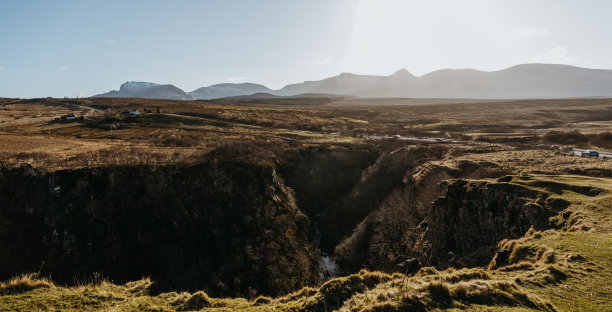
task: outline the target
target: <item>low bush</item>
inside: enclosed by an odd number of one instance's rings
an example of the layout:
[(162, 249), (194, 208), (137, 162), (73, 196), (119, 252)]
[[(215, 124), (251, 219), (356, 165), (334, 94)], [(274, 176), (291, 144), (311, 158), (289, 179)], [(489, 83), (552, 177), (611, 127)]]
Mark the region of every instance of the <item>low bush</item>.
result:
[(564, 144), (569, 145), (575, 145), (581, 147), (591, 147), (608, 148), (612, 148), (612, 132), (605, 132), (590, 134), (583, 134), (577, 130), (565, 132), (563, 131), (550, 131), (544, 136), (543, 140), (548, 143)]
[(577, 130), (573, 130), (575, 131), (570, 131), (566, 132), (562, 131), (551, 131), (544, 135), (543, 140), (549, 143), (554, 143), (570, 145), (582, 145), (588, 143), (589, 139), (588, 137)]

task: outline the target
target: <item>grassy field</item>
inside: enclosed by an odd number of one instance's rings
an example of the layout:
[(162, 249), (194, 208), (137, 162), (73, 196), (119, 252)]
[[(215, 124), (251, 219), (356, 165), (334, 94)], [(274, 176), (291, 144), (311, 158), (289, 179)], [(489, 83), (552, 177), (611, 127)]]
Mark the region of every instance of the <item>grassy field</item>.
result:
[[(309, 99), (294, 101), (291, 105), (283, 104), (282, 100), (272, 99), (258, 104), (237, 102), (207, 101), (177, 101), (134, 99), (94, 99), (37, 99), (27, 100), (1, 99), (0, 121), (1, 151), (4, 160), (9, 161), (13, 158), (27, 158), (27, 153), (40, 153), (37, 159), (43, 159), (44, 154), (57, 160), (68, 160), (79, 155), (110, 149), (138, 149), (155, 154), (182, 153), (208, 149), (220, 141), (233, 139), (278, 141), (295, 145), (312, 144), (332, 144), (363, 141), (370, 135), (396, 135), (461, 139), (463, 145), (493, 143), (527, 147), (533, 147), (542, 142), (545, 135), (552, 131), (578, 131), (584, 136), (569, 139), (572, 145), (593, 148), (612, 148), (612, 138), (600, 135), (612, 132), (612, 99), (545, 100), (537, 101), (500, 101), (488, 102), (449, 100), (450, 105), (430, 100), (394, 99), (392, 105), (380, 105), (388, 102), (380, 99), (334, 99), (315, 105), (308, 105)], [(55, 119), (72, 112), (83, 119), (60, 121)], [(137, 116), (122, 117), (120, 113), (137, 109), (143, 113)], [(548, 144), (565, 144), (568, 139), (562, 134), (556, 142), (544, 142)]]

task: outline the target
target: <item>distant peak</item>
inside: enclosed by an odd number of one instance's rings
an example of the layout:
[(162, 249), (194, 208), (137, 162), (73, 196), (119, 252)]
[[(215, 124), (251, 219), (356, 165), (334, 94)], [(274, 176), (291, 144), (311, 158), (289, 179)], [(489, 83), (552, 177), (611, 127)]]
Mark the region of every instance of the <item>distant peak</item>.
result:
[(415, 77), (405, 68), (403, 68), (393, 73), (392, 76), (408, 76)]
[(149, 82), (129, 81), (120, 86), (120, 89), (125, 90), (133, 90), (144, 89), (149, 88), (154, 86), (158, 86), (158, 84)]
[(264, 87), (263, 85), (247, 82), (228, 82), (226, 83), (220, 83), (208, 86), (211, 87), (232, 86), (240, 87), (241, 86), (246, 86), (244, 87), (253, 86), (259, 86)]
[(347, 72), (342, 72), (342, 73), (336, 76), (328, 78), (326, 79), (330, 79), (340, 81), (351, 81), (360, 76), (358, 75)]

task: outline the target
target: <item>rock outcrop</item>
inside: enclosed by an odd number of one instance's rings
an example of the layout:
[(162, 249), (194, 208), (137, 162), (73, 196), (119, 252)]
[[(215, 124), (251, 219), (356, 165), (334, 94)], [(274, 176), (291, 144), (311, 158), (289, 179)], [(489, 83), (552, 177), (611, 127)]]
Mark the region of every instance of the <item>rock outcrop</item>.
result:
[(427, 218), (427, 231), (425, 238), (430, 248), (427, 252), (430, 264), (440, 264), (457, 259), (477, 263), (486, 261), (491, 255), (490, 249), (503, 239), (509, 239), (521, 237), (532, 227), (541, 228), (548, 226), (549, 211), (540, 204), (533, 201), (537, 196), (537, 192), (509, 183), (469, 181), (459, 179), (449, 184), (446, 195), (437, 199), (430, 207)]
[(316, 283), (319, 275), (318, 261), (308, 218), (298, 209), (290, 192), (277, 175), (273, 165), (241, 161), (220, 155), (191, 166), (118, 166), (47, 172), (26, 167), (0, 170), (0, 280), (24, 272), (39, 272), (63, 283), (72, 283), (75, 277), (85, 279), (96, 272), (116, 282), (128, 281), (150, 275), (155, 282), (154, 287), (160, 291), (204, 289), (215, 296), (239, 296), (250, 297), (260, 294), (277, 295)]

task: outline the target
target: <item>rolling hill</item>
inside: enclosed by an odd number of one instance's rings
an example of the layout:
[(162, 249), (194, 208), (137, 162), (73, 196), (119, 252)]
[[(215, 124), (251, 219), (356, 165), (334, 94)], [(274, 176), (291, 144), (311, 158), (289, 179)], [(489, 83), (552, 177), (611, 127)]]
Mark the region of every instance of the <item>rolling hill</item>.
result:
[(196, 99), (211, 99), (228, 97), (248, 95), (252, 95), (258, 93), (272, 93), (272, 90), (262, 85), (251, 83), (224, 83), (220, 84), (216, 84), (208, 87), (203, 87), (188, 93)]

